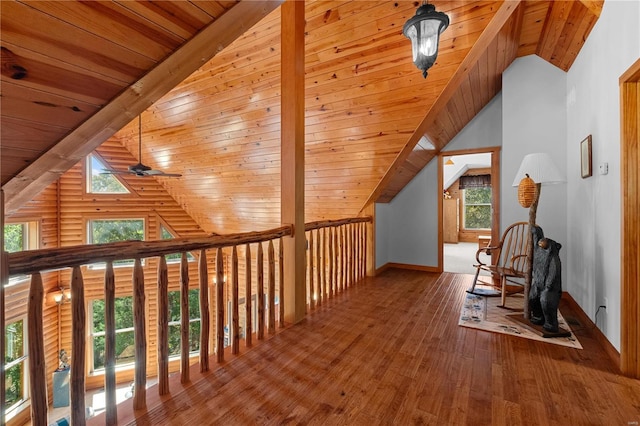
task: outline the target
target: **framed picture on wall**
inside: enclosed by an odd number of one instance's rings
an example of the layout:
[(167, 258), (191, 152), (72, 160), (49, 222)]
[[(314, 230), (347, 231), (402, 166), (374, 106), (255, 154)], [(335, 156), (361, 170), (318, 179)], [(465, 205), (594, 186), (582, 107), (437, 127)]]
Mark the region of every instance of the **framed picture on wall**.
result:
[(580, 145), (581, 167), (581, 177), (586, 178), (592, 176), (592, 136), (590, 135), (581, 141)]

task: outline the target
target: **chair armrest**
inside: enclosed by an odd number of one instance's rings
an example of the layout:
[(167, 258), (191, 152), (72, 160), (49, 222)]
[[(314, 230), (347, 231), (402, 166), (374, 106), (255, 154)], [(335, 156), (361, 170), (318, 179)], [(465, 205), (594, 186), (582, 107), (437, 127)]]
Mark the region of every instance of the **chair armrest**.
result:
[(498, 246), (489, 246), (478, 249), (476, 253), (476, 259), (479, 265), (485, 265), (485, 263), (480, 260), (479, 257), (480, 253), (485, 252), (487, 255), (491, 255), (491, 250), (497, 249), (501, 248)]

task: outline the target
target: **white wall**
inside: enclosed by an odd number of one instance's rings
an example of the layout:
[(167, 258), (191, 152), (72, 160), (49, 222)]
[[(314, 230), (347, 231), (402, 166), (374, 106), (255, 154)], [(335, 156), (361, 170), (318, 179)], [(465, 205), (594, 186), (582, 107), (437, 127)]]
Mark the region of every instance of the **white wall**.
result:
[[(385, 219), (385, 230), (380, 226), (376, 226), (376, 232), (383, 232), (387, 240), (386, 248), (381, 245), (376, 234), (376, 267), (382, 266), (386, 263), (398, 263), (427, 266), (436, 266), (438, 260), (437, 256), (438, 224), (437, 207), (438, 185), (430, 185), (429, 182), (437, 181), (437, 162), (432, 161), (388, 204), (376, 204), (376, 223), (379, 224), (379, 214)], [(433, 199), (437, 205), (433, 209)]]
[[(598, 325), (613, 345), (620, 350), (620, 145), (619, 78), (640, 56), (640, 2), (636, 0), (606, 0), (601, 15), (568, 74), (533, 56), (517, 59), (503, 75), (503, 97), (494, 99), (446, 148), (451, 150), (502, 145), (502, 225), (528, 219), (528, 212), (517, 204), (517, 189), (511, 186), (524, 154), (535, 152), (547, 152), (566, 173), (567, 184), (543, 186), (537, 219), (547, 235), (562, 244), (563, 286), (593, 320), (596, 308), (607, 299), (607, 310), (599, 314)], [(415, 263), (434, 267), (437, 260), (437, 226), (433, 221), (437, 216), (437, 172), (434, 160), (390, 204), (377, 206), (377, 211), (384, 211), (378, 232), (387, 232), (388, 241), (383, 245), (378, 238), (376, 248), (384, 255), (376, 258), (382, 262)], [(593, 139), (593, 155), (594, 177), (584, 179), (580, 177), (579, 142), (591, 133)], [(598, 164), (608, 162), (609, 175), (598, 175)], [(419, 256), (410, 252), (417, 249), (422, 250)]]
[[(389, 204), (376, 204), (376, 269), (389, 262), (423, 266), (436, 267), (438, 262), (438, 199), (441, 195), (438, 190), (437, 160), (432, 160)], [(501, 97), (499, 93), (450, 143), (446, 149), (453, 150), (482, 147), (495, 147), (501, 144)]]
[(502, 145), (502, 92), (500, 92), (471, 120), (442, 151), (446, 152), (484, 147), (494, 147)]
[[(640, 56), (640, 1), (606, 0), (599, 19), (567, 75), (566, 101), (567, 115), (567, 204), (568, 212), (566, 249), (567, 253), (568, 279), (566, 289), (593, 320), (597, 306), (607, 304), (607, 311), (600, 311), (597, 324), (615, 347), (620, 350), (620, 217), (621, 213), (620, 184), (620, 121), (619, 78)], [(593, 176), (583, 180), (580, 176), (579, 142), (589, 135), (593, 137)], [(598, 174), (598, 165), (608, 162), (609, 172), (606, 176)]]
[[(564, 175), (567, 158), (566, 135), (566, 114), (565, 99), (566, 73), (537, 56), (531, 55), (515, 60), (503, 74), (503, 117), (502, 121), (503, 141), (501, 169), (501, 220), (503, 229), (509, 224), (519, 221), (529, 221), (529, 209), (522, 208), (517, 201), (517, 187), (512, 186), (521, 162), (526, 154), (539, 152), (548, 153), (556, 165)], [(566, 265), (567, 234), (566, 230), (567, 216), (567, 184), (562, 184), (542, 185), (536, 221), (544, 229), (545, 236), (559, 242), (563, 247), (560, 252), (562, 264)], [(563, 284), (567, 275), (566, 267), (562, 267)]]
[(376, 253), (375, 254), (375, 269), (379, 268), (383, 266), (387, 263), (389, 263), (388, 256), (390, 244), (388, 238), (390, 223), (389, 215), (390, 211), (390, 205), (387, 203), (384, 204), (380, 203), (375, 205), (375, 237), (376, 241), (375, 246)]

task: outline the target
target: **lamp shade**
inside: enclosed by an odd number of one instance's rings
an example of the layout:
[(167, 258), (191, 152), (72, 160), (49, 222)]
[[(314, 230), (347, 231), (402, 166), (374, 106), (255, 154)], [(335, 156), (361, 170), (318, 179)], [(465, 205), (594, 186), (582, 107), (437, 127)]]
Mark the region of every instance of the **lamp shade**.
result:
[(566, 182), (566, 179), (563, 174), (555, 164), (549, 155), (545, 153), (535, 153), (531, 154), (528, 154), (524, 157), (516, 175), (512, 186), (517, 187), (520, 183), (522, 179), (528, 176), (536, 183), (539, 183), (543, 185), (550, 184), (556, 184)]
[(441, 12), (437, 12), (434, 5), (425, 3), (418, 8), (415, 15), (404, 24), (403, 30), (403, 34), (411, 40), (412, 48), (413, 61), (418, 68), (423, 71), (423, 77), (426, 78), (428, 69), (434, 64), (437, 57), (440, 34), (449, 26), (449, 19), (447, 15)]

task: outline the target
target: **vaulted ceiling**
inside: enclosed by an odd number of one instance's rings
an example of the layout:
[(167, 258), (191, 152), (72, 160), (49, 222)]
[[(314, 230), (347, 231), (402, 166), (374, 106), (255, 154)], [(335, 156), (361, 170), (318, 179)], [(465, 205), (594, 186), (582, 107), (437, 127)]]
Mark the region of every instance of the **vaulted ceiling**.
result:
[[(183, 175), (179, 178), (142, 178), (131, 176), (124, 179), (157, 179), (205, 231), (222, 233), (261, 229), (280, 224), (280, 13), (278, 1), (193, 1), (178, 2), (112, 1), (3, 1), (1, 5), (2, 88), (1, 107), (1, 175), (7, 213), (13, 212), (93, 150), (111, 138), (123, 144), (131, 154), (129, 159), (110, 158), (108, 150), (100, 154), (115, 169), (138, 162), (138, 113), (142, 118), (142, 160), (146, 165)], [(536, 54), (564, 71), (569, 69), (599, 15), (604, 1), (433, 1), (437, 9), (448, 14), (452, 23), (442, 35), (438, 59), (425, 80), (411, 61), (409, 41), (402, 35), (402, 26), (414, 13), (419, 3), (414, 1), (306, 1), (305, 66), (305, 215), (307, 221), (355, 216), (370, 202), (389, 202), (501, 89), (501, 73), (519, 56)]]

